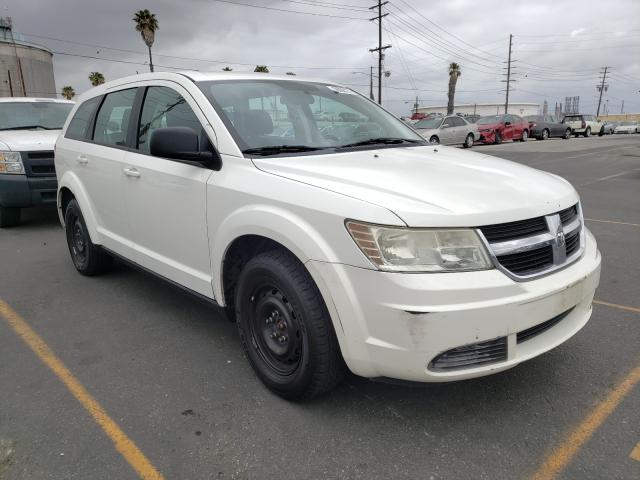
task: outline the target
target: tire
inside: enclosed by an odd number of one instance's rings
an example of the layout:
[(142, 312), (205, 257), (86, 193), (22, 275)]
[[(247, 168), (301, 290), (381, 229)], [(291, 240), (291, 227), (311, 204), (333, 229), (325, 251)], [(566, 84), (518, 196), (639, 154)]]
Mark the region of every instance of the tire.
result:
[(539, 139), (542, 140), (546, 140), (548, 139), (550, 134), (548, 129), (543, 129), (541, 138)]
[(499, 132), (495, 132), (494, 139), (494, 144), (501, 144), (502, 142), (502, 138), (500, 133)]
[(439, 138), (435, 135), (431, 137), (430, 136), (429, 143), (434, 144), (439, 144)]
[(565, 133), (563, 137), (563, 138), (567, 140), (571, 138), (571, 129), (566, 129)]
[(4, 228), (17, 226), (20, 222), (21, 213), (21, 209), (18, 207), (4, 207), (0, 206), (0, 228)]
[(590, 127), (587, 127), (587, 128), (584, 133), (584, 137), (590, 137), (591, 135), (591, 131)]
[(474, 143), (474, 135), (471, 133), (470, 132), (467, 136), (463, 145), (464, 148), (472, 148)]
[(523, 130), (522, 137), (520, 140), (522, 142), (527, 142), (528, 138), (528, 132), (527, 130)]
[(247, 262), (240, 274), (235, 299), (237, 324), (244, 351), (252, 367), (265, 386), (278, 395), (291, 400), (308, 400), (332, 389), (340, 383), (346, 371), (330, 316), (319, 291), (303, 264), (285, 249), (276, 249), (259, 254)]
[(72, 198), (67, 207), (65, 213), (65, 230), (68, 246), (73, 263), (79, 273), (88, 276), (92, 276), (100, 274), (109, 269), (113, 262), (113, 258), (104, 252), (100, 247), (93, 244), (91, 240), (80, 208), (76, 200)]
[(598, 134), (598, 136), (602, 137), (603, 135), (604, 137), (605, 133), (604, 127), (603, 127)]

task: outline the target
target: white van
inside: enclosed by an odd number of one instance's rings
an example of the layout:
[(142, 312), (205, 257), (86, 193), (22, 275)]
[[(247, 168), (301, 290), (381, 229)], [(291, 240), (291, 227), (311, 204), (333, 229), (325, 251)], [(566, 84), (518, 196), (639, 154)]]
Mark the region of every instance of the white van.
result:
[[(347, 368), (363, 377), (383, 377), (422, 382), (440, 382), (476, 377), (504, 370), (547, 351), (566, 341), (587, 323), (600, 273), (600, 255), (594, 238), (585, 226), (579, 196), (563, 178), (504, 160), (425, 142), (414, 130), (370, 100), (345, 87), (327, 82), (269, 75), (189, 72), (143, 74), (103, 84), (81, 97), (56, 145), (56, 168), (59, 183), (58, 206), (74, 266), (85, 276), (101, 273), (115, 256), (223, 307), (236, 322), (244, 350), (257, 375), (272, 391), (291, 399), (311, 398), (336, 386)], [(316, 111), (328, 112), (333, 129), (313, 116)], [(290, 136), (277, 133), (291, 128)]]

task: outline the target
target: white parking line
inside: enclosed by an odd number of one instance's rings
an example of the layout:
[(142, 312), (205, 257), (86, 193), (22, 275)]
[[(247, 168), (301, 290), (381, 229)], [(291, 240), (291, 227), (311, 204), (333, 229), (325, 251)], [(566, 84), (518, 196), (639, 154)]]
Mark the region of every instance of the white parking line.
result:
[(640, 170), (640, 169), (635, 169), (627, 171), (621, 172), (617, 174), (607, 176), (599, 178), (595, 180), (578, 185), (580, 186), (585, 186), (589, 185), (614, 178), (628, 174)]

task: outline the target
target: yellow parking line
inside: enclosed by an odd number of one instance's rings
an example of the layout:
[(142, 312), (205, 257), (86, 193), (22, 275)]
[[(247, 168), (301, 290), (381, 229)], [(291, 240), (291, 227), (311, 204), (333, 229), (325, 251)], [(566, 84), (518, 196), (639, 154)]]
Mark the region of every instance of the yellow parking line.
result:
[(636, 313), (640, 313), (640, 308), (622, 305), (608, 302), (605, 301), (593, 300), (592, 304), (596, 304), (610, 307), (619, 309)]
[(640, 441), (631, 452), (629, 456), (632, 459), (640, 462)]
[(581, 448), (591, 437), (594, 433), (611, 414), (631, 390), (640, 380), (640, 366), (632, 370), (629, 375), (620, 382), (589, 414), (586, 419), (567, 435), (559, 446), (551, 453), (533, 476), (533, 480), (552, 480), (566, 467)]
[(15, 311), (4, 301), (0, 300), (0, 314), (20, 338), (24, 341), (46, 366), (50, 368), (88, 412), (111, 440), (115, 447), (142, 479), (146, 480), (151, 479), (160, 480), (164, 478), (155, 468), (135, 444), (120, 428), (101, 406), (73, 375), (47, 345)]
[(608, 220), (598, 219), (585, 218), (586, 221), (611, 224), (624, 225), (631, 226), (640, 227), (640, 224), (625, 222)]

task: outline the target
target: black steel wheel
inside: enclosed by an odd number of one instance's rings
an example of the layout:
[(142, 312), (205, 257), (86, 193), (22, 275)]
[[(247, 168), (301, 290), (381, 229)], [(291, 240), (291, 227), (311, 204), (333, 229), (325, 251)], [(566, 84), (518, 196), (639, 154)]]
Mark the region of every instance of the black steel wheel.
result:
[(92, 243), (85, 221), (77, 201), (74, 199), (69, 202), (65, 212), (65, 230), (68, 247), (75, 267), (81, 274), (89, 276), (95, 275), (103, 272), (111, 266), (113, 258)]
[(246, 263), (239, 276), (235, 299), (237, 326), (245, 353), (253, 369), (264, 384), (276, 394), (291, 400), (303, 400), (312, 398), (334, 388), (342, 379), (346, 370), (331, 319), (318, 288), (302, 263), (289, 252), (283, 249), (276, 249), (256, 255)]

